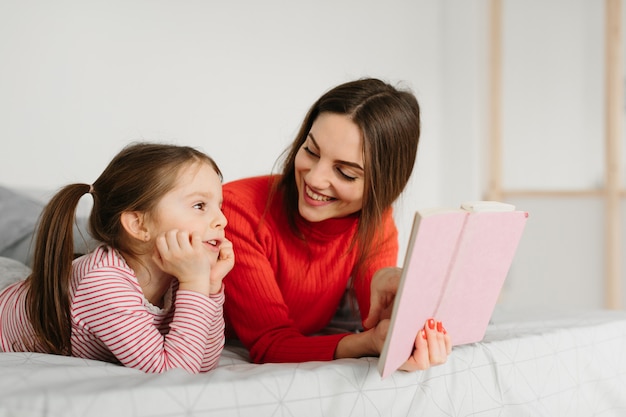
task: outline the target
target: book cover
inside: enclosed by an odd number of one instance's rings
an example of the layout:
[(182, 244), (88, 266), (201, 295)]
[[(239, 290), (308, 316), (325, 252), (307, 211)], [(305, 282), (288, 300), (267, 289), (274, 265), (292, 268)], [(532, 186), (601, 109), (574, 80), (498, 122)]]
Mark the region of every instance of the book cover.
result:
[(481, 341), (485, 333), (523, 232), (528, 215), (525, 211), (516, 211), (513, 205), (496, 202), (474, 202), (462, 204), (461, 209), (417, 211), (415, 217), (399, 286), (394, 302), (390, 326), (378, 365), (379, 371), (384, 378), (399, 368), (409, 357), (412, 351), (416, 335), (430, 316), (442, 322), (450, 335), (453, 346)]

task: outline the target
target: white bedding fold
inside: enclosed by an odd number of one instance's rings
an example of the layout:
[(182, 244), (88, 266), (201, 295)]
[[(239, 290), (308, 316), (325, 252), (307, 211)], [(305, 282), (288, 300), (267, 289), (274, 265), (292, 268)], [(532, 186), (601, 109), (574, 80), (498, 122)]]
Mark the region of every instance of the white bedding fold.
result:
[(226, 350), (217, 369), (206, 374), (192, 375), (177, 370), (154, 376), (111, 364), (73, 358), (27, 353), (0, 353), (0, 416), (198, 416), (202, 415), (237, 416), (452, 416), (624, 416), (626, 412), (626, 312), (597, 311), (567, 315), (552, 319), (524, 320), (508, 318), (490, 325), (485, 341), (455, 348), (447, 363), (424, 372), (409, 373), (397, 372), (383, 381), (377, 372), (377, 358), (369, 358), (295, 364), (250, 365), (233, 350)]

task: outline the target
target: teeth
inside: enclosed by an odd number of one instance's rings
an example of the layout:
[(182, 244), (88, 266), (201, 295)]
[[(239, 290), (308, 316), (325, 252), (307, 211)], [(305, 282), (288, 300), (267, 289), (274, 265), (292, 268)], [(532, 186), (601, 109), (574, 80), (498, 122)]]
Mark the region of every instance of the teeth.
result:
[(305, 191), (307, 195), (308, 196), (313, 199), (317, 201), (330, 201), (331, 199), (330, 197), (324, 196), (313, 192), (309, 187), (305, 187)]
[(212, 244), (210, 245), (216, 246), (217, 244), (216, 240), (210, 240), (206, 243)]

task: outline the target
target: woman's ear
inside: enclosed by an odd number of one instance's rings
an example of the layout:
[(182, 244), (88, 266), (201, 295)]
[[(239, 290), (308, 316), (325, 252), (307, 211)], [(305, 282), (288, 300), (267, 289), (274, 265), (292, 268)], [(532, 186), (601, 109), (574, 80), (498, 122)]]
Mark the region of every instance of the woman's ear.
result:
[(121, 214), (121, 223), (126, 232), (132, 237), (138, 240), (146, 242), (151, 238), (144, 222), (145, 217), (143, 213), (136, 211), (128, 211)]

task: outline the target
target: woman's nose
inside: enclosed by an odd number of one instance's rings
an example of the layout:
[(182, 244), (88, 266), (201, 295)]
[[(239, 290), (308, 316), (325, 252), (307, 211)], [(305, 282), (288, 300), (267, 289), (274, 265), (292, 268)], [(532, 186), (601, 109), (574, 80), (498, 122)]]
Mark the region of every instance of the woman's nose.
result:
[(306, 175), (306, 182), (312, 187), (318, 189), (324, 189), (329, 187), (330, 183), (331, 168), (326, 164), (320, 161), (313, 166)]

